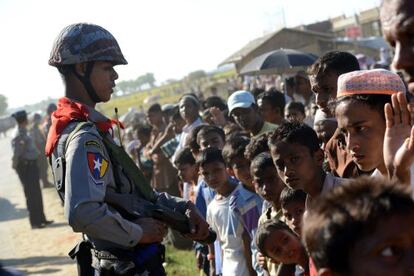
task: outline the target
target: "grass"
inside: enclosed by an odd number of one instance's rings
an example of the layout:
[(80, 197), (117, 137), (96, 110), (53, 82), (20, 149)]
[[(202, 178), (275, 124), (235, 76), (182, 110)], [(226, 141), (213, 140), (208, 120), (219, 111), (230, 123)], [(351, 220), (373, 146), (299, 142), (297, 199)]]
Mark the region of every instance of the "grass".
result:
[(165, 269), (168, 275), (172, 275), (189, 276), (200, 275), (196, 268), (195, 254), (194, 250), (182, 250), (176, 249), (170, 245), (166, 245), (166, 262)]

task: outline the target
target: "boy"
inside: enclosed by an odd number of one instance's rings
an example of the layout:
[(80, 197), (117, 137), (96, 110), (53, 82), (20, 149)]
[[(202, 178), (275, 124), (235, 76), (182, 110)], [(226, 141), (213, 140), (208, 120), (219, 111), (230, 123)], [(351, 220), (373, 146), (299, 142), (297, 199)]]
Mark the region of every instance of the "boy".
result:
[(303, 104), (299, 102), (290, 102), (285, 106), (284, 115), (286, 120), (290, 122), (297, 122), (302, 123), (305, 119), (306, 115), (305, 112), (305, 108)]
[(273, 161), (276, 167), (279, 176), (285, 184), (295, 190), (299, 189), (304, 191), (307, 195), (307, 207), (311, 200), (340, 184), (343, 180), (323, 171), (324, 153), (320, 147), (318, 138), (314, 130), (305, 124), (295, 123), (284, 123), (277, 129), (272, 134), (269, 138), (269, 145)]
[[(325, 121), (333, 127), (335, 119), (331, 109), (328, 104), (332, 100), (336, 99), (337, 89), (337, 83), (338, 77), (342, 74), (358, 70), (360, 70), (360, 66), (356, 57), (350, 53), (338, 51), (331, 51), (322, 56), (310, 67), (309, 71), (311, 86), (315, 96), (315, 102), (319, 109), (318, 110), (325, 118), (330, 118), (331, 122)], [(326, 145), (325, 151), (329, 163), (330, 169), (334, 175), (341, 177), (348, 178), (357, 177), (359, 173), (354, 162), (349, 152), (344, 147), (342, 142), (344, 139), (339, 130), (335, 130), (333, 136), (323, 145)], [(314, 127), (316, 130), (320, 128), (315, 121), (318, 114), (315, 117)]]
[(283, 216), (285, 221), (290, 228), (299, 236), (301, 236), (302, 220), (303, 215), (305, 210), (306, 193), (301, 190), (294, 190), (286, 186), (282, 191), (280, 195), (280, 202)]
[[(373, 175), (396, 176), (401, 182), (409, 184), (414, 182), (414, 167), (411, 163), (401, 164), (404, 159), (400, 159), (402, 151), (396, 151), (400, 148), (404, 150), (404, 140), (410, 136), (412, 128), (413, 109), (408, 109), (404, 84), (398, 75), (383, 69), (356, 71), (341, 75), (338, 80), (338, 89), (335, 112), (338, 123), (338, 127), (344, 135), (348, 151), (352, 154), (353, 160), (361, 171), (370, 172), (374, 170)], [(403, 175), (399, 171), (401, 165), (405, 167)], [(412, 153), (407, 154), (408, 160)], [(387, 122), (385, 116), (387, 114)]]
[(339, 187), (314, 204), (309, 210), (308, 215), (304, 218), (303, 236), (307, 249), (319, 275), (323, 276), (338, 275), (412, 275), (414, 268), (414, 203), (409, 190), (405, 186), (387, 181), (381, 178), (361, 177)]
[(268, 152), (270, 151), (268, 145), (268, 134), (263, 134), (259, 136), (251, 139), (249, 144), (246, 147), (244, 154), (245, 158), (249, 160), (253, 160), (259, 153), (264, 152)]
[(152, 178), (153, 166), (152, 160), (144, 155), (144, 149), (150, 140), (152, 130), (151, 126), (145, 125), (139, 125), (136, 132), (137, 133), (137, 137), (140, 143), (138, 147), (136, 148), (135, 153), (135, 159), (138, 165), (138, 166), (142, 171), (145, 177), (149, 180)]
[(197, 143), (199, 146), (201, 151), (209, 147), (214, 147), (220, 149), (222, 149), (224, 145), (225, 141), (225, 135), (223, 130), (217, 126), (207, 125), (208, 126), (203, 126), (197, 134)]
[(175, 167), (178, 171), (178, 175), (183, 183), (182, 192), (182, 198), (187, 200), (191, 200), (195, 204), (195, 191), (198, 179), (198, 168), (196, 164), (195, 160), (189, 148), (184, 148), (178, 152), (174, 164)]
[(255, 192), (249, 168), (250, 168), (250, 161), (244, 157), (244, 153), (246, 148), (250, 141), (248, 137), (232, 135), (227, 141), (223, 148), (222, 154), (227, 166), (229, 174), (237, 178), (243, 185), (247, 189), (253, 192)]
[[(210, 224), (217, 234), (217, 238), (220, 242), (223, 253), (223, 264), (222, 271), (223, 275), (236, 275), (240, 276), (255, 275), (252, 265), (251, 257), (252, 253), (251, 242), (257, 228), (257, 224), (262, 206), (262, 201), (259, 196), (246, 190), (239, 182), (228, 175), (225, 162), (219, 149), (213, 148), (208, 148), (201, 153), (197, 163), (200, 168), (200, 173), (208, 185), (215, 190), (216, 194), (213, 200), (209, 205), (207, 209), (207, 220)], [(211, 244), (209, 247), (211, 263), (210, 264), (210, 272), (215, 269), (213, 259), (214, 251)]]
[(315, 96), (315, 102), (320, 110), (325, 113), (328, 117), (332, 117), (333, 115), (328, 105), (328, 103), (336, 98), (337, 90), (337, 80), (340, 75), (346, 73), (358, 70), (361, 70), (357, 59), (352, 53), (337, 51), (331, 51), (320, 57), (310, 68), (308, 73), (310, 78), (311, 88)]
[(277, 125), (265, 122), (260, 114), (253, 95), (250, 92), (241, 90), (242, 91), (237, 91), (230, 95), (227, 102), (229, 111), (229, 113), (233, 118), (236, 123), (244, 130), (250, 133), (252, 137), (258, 136), (264, 133), (271, 131), (277, 127)]
[[(263, 212), (259, 219), (259, 225), (260, 225), (273, 218), (280, 219), (282, 216), (280, 201), (280, 196), (281, 192), (285, 186), (277, 174), (271, 156), (268, 152), (262, 152), (255, 157), (252, 162), (250, 167), (250, 171), (253, 179), (253, 183), (256, 191), (265, 201), (267, 208), (263, 208)], [(256, 257), (259, 265), (264, 271), (265, 274), (276, 275), (277, 267), (272, 261), (259, 253)]]
[[(306, 250), (299, 237), (291, 228), (284, 223), (274, 218), (265, 222), (265, 223), (259, 226), (255, 238), (256, 245), (261, 253), (262, 254), (273, 261), (271, 262), (283, 264), (283, 266), (280, 266), (277, 275), (308, 275), (309, 266), (308, 265), (308, 258)], [(286, 265), (296, 265), (296, 268), (288, 274), (281, 274), (280, 272), (281, 268), (285, 271), (292, 267)]]
[(253, 183), (255, 188), (257, 192), (262, 198), (266, 200), (270, 207), (266, 210), (260, 218), (259, 224), (271, 218), (275, 217), (280, 218), (282, 217), (280, 199), (280, 195), (282, 191), (285, 187), (284, 183), (281, 181), (275, 169), (271, 155), (267, 152), (264, 152), (257, 155), (253, 160), (250, 167), (250, 171), (253, 179)]

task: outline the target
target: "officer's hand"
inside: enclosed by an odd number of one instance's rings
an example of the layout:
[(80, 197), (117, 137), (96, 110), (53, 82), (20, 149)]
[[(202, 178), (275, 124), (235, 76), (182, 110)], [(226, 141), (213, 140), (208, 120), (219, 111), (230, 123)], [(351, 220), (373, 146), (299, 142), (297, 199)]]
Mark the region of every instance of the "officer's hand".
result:
[(157, 242), (161, 242), (167, 233), (168, 229), (165, 224), (157, 220), (150, 218), (140, 218), (135, 221), (142, 229), (143, 233), (141, 238), (139, 242), (140, 244), (144, 244)]
[(186, 210), (186, 214), (189, 219), (190, 229), (190, 233), (185, 235), (189, 239), (202, 241), (206, 239), (208, 237), (209, 233), (209, 226), (207, 222), (202, 218), (196, 210), (196, 208), (194, 204), (190, 203), (188, 209)]

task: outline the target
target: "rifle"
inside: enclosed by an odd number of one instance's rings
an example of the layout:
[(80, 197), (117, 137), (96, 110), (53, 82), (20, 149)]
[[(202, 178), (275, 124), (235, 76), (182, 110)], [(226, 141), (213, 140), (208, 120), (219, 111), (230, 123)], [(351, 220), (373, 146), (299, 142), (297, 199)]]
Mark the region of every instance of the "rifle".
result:
[[(144, 217), (151, 217), (161, 221), (168, 225), (171, 228), (183, 234), (190, 233), (189, 220), (186, 215), (174, 210), (160, 204), (156, 204), (140, 198), (133, 194), (123, 194), (107, 191), (105, 196), (105, 200), (109, 205), (113, 207), (125, 217), (132, 220)], [(207, 239), (202, 241), (196, 241), (205, 244), (213, 243), (216, 239), (216, 233), (209, 228), (209, 235)]]
[[(106, 191), (105, 202), (117, 209), (119, 212), (127, 218), (134, 219), (145, 217), (151, 217), (163, 222), (173, 229), (183, 234), (187, 234), (190, 233), (190, 229), (189, 218), (184, 214), (163, 205), (155, 203), (156, 199), (156, 196), (147, 180), (135, 163), (124, 150), (124, 148), (113, 143), (104, 135), (102, 135), (104, 143), (110, 157), (111, 161), (114, 165), (118, 165), (123, 168), (123, 171), (130, 181), (136, 188), (138, 193), (143, 196), (143, 199), (134, 194), (123, 194), (114, 192)], [(209, 229), (209, 235), (204, 241), (196, 241), (205, 244), (213, 243), (216, 239), (216, 234), (213, 230)], [(119, 179), (114, 169), (115, 180)]]

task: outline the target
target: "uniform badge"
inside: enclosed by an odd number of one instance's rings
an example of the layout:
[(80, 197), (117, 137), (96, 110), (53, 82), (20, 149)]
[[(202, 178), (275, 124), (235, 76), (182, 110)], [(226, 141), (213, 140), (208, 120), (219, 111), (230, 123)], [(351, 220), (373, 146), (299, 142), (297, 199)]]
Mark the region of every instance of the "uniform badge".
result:
[(91, 152), (87, 152), (87, 156), (89, 171), (90, 169), (91, 174), (95, 180), (100, 180), (105, 174), (108, 168), (108, 161), (103, 158), (103, 156), (99, 153)]

